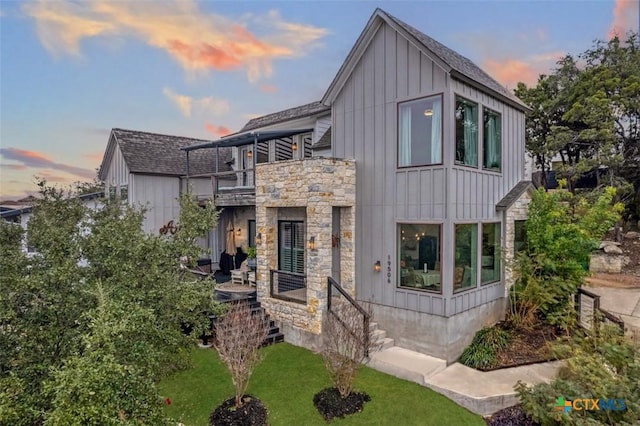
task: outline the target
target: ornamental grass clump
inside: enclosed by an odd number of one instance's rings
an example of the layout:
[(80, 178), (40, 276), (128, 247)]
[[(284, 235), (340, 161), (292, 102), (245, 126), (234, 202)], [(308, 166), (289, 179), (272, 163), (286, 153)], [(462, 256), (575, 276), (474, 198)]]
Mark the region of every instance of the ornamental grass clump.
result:
[(488, 369), (493, 367), (498, 363), (497, 355), (499, 351), (507, 347), (511, 340), (511, 336), (509, 332), (501, 328), (496, 326), (492, 327), (485, 327), (476, 333), (470, 346), (467, 347), (461, 356), (459, 361), (463, 364), (472, 368), (483, 369)]

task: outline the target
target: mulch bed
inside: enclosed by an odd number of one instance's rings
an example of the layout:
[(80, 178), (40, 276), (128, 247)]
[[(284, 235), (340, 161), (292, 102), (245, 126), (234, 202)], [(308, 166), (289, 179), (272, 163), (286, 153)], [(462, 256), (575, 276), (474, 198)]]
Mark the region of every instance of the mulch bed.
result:
[(564, 336), (563, 331), (553, 326), (541, 322), (535, 325), (528, 330), (512, 329), (507, 322), (501, 322), (495, 326), (503, 328), (511, 334), (511, 342), (509, 346), (498, 353), (497, 356), (498, 362), (496, 366), (485, 371), (530, 364), (555, 360), (550, 351), (548, 344)]
[(365, 393), (352, 392), (347, 398), (342, 398), (337, 388), (333, 387), (331, 388), (325, 388), (314, 396), (314, 404), (326, 421), (330, 421), (334, 418), (339, 418), (362, 411), (365, 402), (370, 401), (370, 397)]
[(235, 397), (225, 401), (210, 415), (210, 425), (215, 426), (264, 426), (268, 425), (267, 418), (268, 414), (266, 409), (260, 400), (250, 395), (245, 395), (242, 397), (243, 403), (242, 407), (236, 409), (235, 404)]
[(506, 408), (497, 412), (491, 416), (485, 419), (487, 425), (492, 426), (539, 426), (538, 423), (534, 422), (524, 411), (520, 405)]

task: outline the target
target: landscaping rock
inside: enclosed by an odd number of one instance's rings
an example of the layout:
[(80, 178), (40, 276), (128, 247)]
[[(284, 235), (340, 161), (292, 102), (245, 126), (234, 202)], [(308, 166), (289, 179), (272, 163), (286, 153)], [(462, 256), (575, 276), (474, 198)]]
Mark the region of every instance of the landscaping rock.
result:
[(591, 255), (589, 267), (590, 272), (595, 273), (607, 273), (614, 274), (621, 273), (622, 269), (630, 260), (627, 256), (613, 255), (605, 254), (601, 252), (598, 252)]
[(614, 245), (608, 245), (603, 248), (603, 249), (606, 254), (614, 254), (618, 255), (619, 254), (623, 254), (623, 253), (622, 249)]
[(630, 231), (629, 231), (623, 236), (627, 239), (640, 239), (640, 232)]
[(622, 244), (614, 241), (607, 241), (605, 240), (600, 243), (599, 249), (603, 249), (607, 246), (619, 246)]

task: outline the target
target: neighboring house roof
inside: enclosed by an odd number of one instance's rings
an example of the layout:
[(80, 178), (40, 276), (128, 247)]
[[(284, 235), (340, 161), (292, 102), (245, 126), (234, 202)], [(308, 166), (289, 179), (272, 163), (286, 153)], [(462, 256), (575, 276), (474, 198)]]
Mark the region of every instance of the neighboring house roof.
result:
[[(33, 206), (27, 206), (27, 207), (5, 210), (0, 212), (0, 217), (5, 219), (14, 218), (23, 214), (27, 214), (33, 212)], [(97, 192), (89, 193), (75, 197), (83, 201), (87, 201), (92, 199), (104, 197), (104, 191)], [(34, 196), (33, 200), (38, 200)]]
[(329, 127), (322, 136), (312, 147), (312, 149), (320, 149), (331, 148), (332, 135), (332, 129), (333, 128)]
[(508, 193), (496, 204), (496, 210), (501, 211), (506, 210), (516, 201), (527, 191), (533, 191), (535, 188), (531, 181), (521, 181)]
[(329, 87), (322, 100), (323, 104), (331, 104), (342, 88), (348, 76), (354, 68), (378, 29), (379, 25), (384, 22), (409, 39), (426, 54), (434, 60), (455, 78), (465, 82), (497, 96), (502, 100), (523, 111), (529, 107), (503, 86), (470, 60), (395, 17), (378, 8), (374, 12), (367, 25), (356, 42), (336, 76)]
[[(99, 179), (104, 180), (116, 145), (120, 148), (126, 164), (131, 173), (149, 174), (175, 176), (186, 176), (186, 153), (180, 149), (189, 146), (209, 142), (207, 140), (114, 128), (111, 133), (105, 154), (99, 172)], [(200, 150), (189, 154), (189, 175), (214, 173), (216, 162), (216, 150)], [(225, 163), (232, 161), (232, 154), (230, 149), (220, 149), (220, 166), (219, 172), (230, 171), (232, 167)]]
[(324, 105), (319, 101), (291, 108), (252, 119), (241, 129), (239, 133), (291, 120), (311, 116), (322, 112), (329, 111), (330, 107)]

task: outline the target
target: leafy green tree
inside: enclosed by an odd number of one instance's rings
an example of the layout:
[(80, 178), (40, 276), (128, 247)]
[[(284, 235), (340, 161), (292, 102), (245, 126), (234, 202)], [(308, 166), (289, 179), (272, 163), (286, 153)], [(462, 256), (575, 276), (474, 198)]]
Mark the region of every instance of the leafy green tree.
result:
[(20, 252), (22, 231), (14, 224), (0, 223), (1, 260), (0, 321), (0, 424), (28, 425), (45, 423), (66, 424), (158, 423), (160, 400), (154, 385), (164, 375), (186, 365), (187, 352), (194, 339), (182, 334), (182, 325), (189, 324), (197, 335), (208, 326), (208, 319), (203, 313), (218, 310), (213, 297), (213, 281), (195, 278), (181, 270), (180, 256), (201, 252), (194, 239), (216, 226), (218, 214), (211, 204), (201, 207), (186, 194), (180, 200), (183, 213), (179, 219), (180, 228), (175, 237), (150, 235), (141, 231), (144, 212), (115, 201), (98, 210), (91, 210), (65, 192), (48, 186), (42, 181), (40, 197), (28, 225), (27, 239), (37, 254), (28, 258)]
[(538, 313), (542, 313), (549, 323), (568, 329), (573, 323), (573, 307), (571, 299), (588, 274), (588, 263), (590, 254), (604, 235), (619, 218), (623, 208), (622, 204), (613, 202), (616, 192), (615, 188), (607, 188), (594, 204), (589, 203), (584, 197), (576, 196), (568, 191), (547, 192), (540, 188), (535, 192), (529, 205), (529, 218), (527, 222), (527, 249), (517, 260), (514, 268), (517, 278), (511, 292), (511, 319), (522, 325), (532, 325)]
[(617, 197), (627, 205), (627, 216), (640, 218), (640, 93), (640, 42), (638, 34), (631, 33), (624, 41), (615, 38), (607, 42), (598, 41), (576, 59), (570, 54), (558, 62), (558, 67), (549, 75), (541, 75), (535, 87), (528, 87), (520, 82), (515, 93), (533, 109), (527, 114), (526, 142), (528, 151), (532, 154), (538, 167), (544, 172), (549, 170), (551, 160), (556, 154), (560, 156), (563, 165), (557, 170), (562, 178), (567, 179), (567, 188), (573, 192), (576, 180), (586, 172), (598, 171), (594, 174), (600, 187), (611, 186), (618, 188)]

